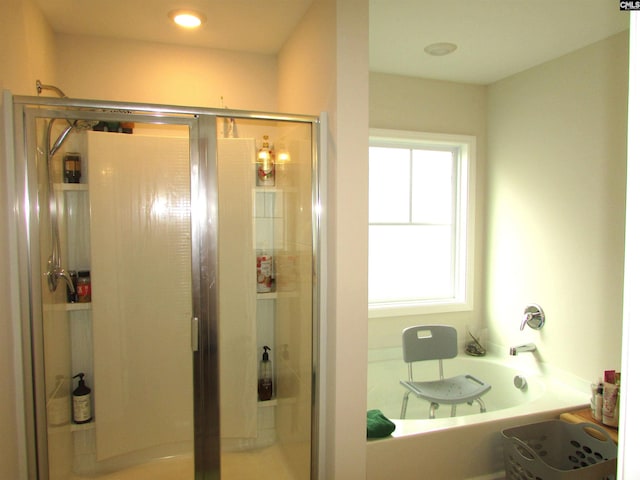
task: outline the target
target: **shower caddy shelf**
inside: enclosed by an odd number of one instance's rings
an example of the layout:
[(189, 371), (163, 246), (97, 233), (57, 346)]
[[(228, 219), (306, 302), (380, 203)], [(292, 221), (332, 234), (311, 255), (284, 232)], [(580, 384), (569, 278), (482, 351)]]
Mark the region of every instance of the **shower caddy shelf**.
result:
[(81, 424), (69, 423), (62, 425), (48, 426), (48, 433), (53, 434), (57, 432), (66, 431), (75, 432), (93, 430), (95, 429), (95, 421), (93, 420), (87, 423)]
[(44, 306), (47, 311), (67, 311), (71, 312), (80, 311), (88, 311), (92, 309), (92, 304), (89, 302), (85, 303), (67, 303), (49, 304)]
[(54, 191), (89, 191), (89, 185), (85, 183), (54, 183)]
[(269, 300), (276, 299), (278, 296), (277, 292), (270, 292), (266, 293), (257, 293), (257, 299), (260, 300)]
[(257, 293), (257, 300), (274, 300), (278, 298), (293, 298), (297, 297), (297, 293), (288, 291), (284, 292), (280, 291), (274, 291), (276, 292)]
[[(48, 304), (44, 306), (45, 310), (52, 312), (67, 312), (67, 319), (78, 319), (88, 320), (90, 325), (92, 321), (91, 314), (92, 306), (92, 302), (78, 302), (72, 303), (63, 302), (54, 304)], [(56, 198), (56, 202), (60, 202), (62, 215), (66, 217), (68, 213), (66, 204), (67, 200), (67, 194), (83, 194), (88, 193), (90, 189), (89, 183), (74, 183), (54, 182), (52, 185)], [(89, 422), (81, 424), (77, 424), (72, 421), (62, 425), (48, 427), (49, 434), (57, 431), (80, 432), (94, 431), (96, 427), (95, 418)], [(92, 376), (93, 371), (85, 366), (90, 363), (87, 358), (83, 358), (81, 362), (82, 366), (71, 366), (70, 374), (73, 375), (76, 371), (80, 370), (84, 371)], [(86, 322), (77, 323), (73, 322), (69, 325), (76, 325), (70, 328), (78, 328), (82, 331), (88, 328)], [(82, 202), (88, 202), (88, 196), (82, 195)], [(74, 350), (73, 341), (70, 344), (71, 349)], [(82, 315), (83, 312), (87, 312), (87, 316)], [(68, 236), (65, 242), (68, 246)], [(83, 227), (88, 229), (88, 224)], [(61, 288), (66, 289), (65, 284)]]
[[(252, 188), (254, 211), (254, 227), (256, 230), (256, 234), (260, 227), (256, 220), (269, 221), (272, 225), (275, 218), (281, 218), (282, 213), (276, 214), (278, 208), (276, 205), (278, 201), (282, 203), (284, 190), (279, 186), (257, 185)], [(262, 345), (275, 343), (275, 325), (269, 322), (274, 322), (275, 312), (275, 301), (279, 298), (287, 297), (287, 293), (278, 291), (277, 288), (271, 292), (256, 292), (256, 299), (261, 306), (258, 310), (256, 318), (257, 322), (262, 325), (262, 329), (266, 328), (271, 330), (271, 340), (258, 338), (258, 346)], [(274, 383), (273, 397), (270, 400), (258, 401), (257, 406), (265, 415), (269, 415), (269, 408), (275, 408), (278, 404), (277, 393), (277, 387)], [(273, 317), (270, 319), (262, 316), (259, 312), (265, 312), (265, 308), (271, 310)], [(275, 240), (272, 238), (266, 242), (270, 251), (274, 251)], [(259, 239), (255, 236), (253, 241), (257, 244)], [(275, 376), (276, 367), (274, 363), (273, 371)]]

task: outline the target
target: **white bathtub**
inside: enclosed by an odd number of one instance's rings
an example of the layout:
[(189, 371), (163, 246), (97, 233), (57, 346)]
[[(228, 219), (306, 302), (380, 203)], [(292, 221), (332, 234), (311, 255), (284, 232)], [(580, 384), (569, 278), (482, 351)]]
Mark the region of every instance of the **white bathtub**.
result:
[[(387, 439), (369, 441), (367, 445), (367, 480), (384, 480), (390, 478), (401, 478), (405, 480), (431, 478), (449, 480), (479, 478), (494, 478), (491, 474), (502, 471), (503, 467), (500, 432), (505, 428), (555, 418), (562, 412), (583, 408), (587, 405), (590, 394), (589, 382), (555, 371), (541, 363), (530, 353), (522, 353), (515, 357), (491, 355), (484, 357), (472, 357), (462, 354), (455, 359), (445, 361), (445, 376), (468, 373), (492, 385), (492, 389), (483, 398), (487, 407), (487, 413), (479, 413), (478, 404), (458, 406), (456, 417), (450, 418), (450, 407), (443, 405), (437, 410), (435, 419), (428, 419), (428, 403), (410, 395), (406, 420), (399, 420), (401, 402), (405, 390), (398, 382), (407, 378), (407, 368), (399, 348), (373, 350), (369, 354), (368, 383), (368, 409), (379, 409), (396, 424), (396, 431)], [(437, 362), (428, 371), (414, 364), (414, 379), (421, 379), (423, 373), (437, 379)], [(519, 391), (512, 381), (517, 374), (527, 379), (527, 388)]]

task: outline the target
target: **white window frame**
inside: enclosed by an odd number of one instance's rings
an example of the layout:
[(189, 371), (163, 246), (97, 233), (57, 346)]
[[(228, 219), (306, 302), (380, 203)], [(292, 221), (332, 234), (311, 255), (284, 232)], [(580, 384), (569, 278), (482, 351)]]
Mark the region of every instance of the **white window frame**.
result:
[[(419, 300), (407, 302), (369, 303), (369, 318), (465, 311), (473, 310), (474, 278), (475, 214), (476, 148), (476, 136), (381, 129), (370, 129), (369, 146), (419, 148), (445, 146), (455, 146), (459, 151), (457, 168), (458, 176), (456, 207), (456, 217), (455, 280), (455, 294), (452, 298), (440, 300)], [(463, 225), (462, 219), (466, 220)]]

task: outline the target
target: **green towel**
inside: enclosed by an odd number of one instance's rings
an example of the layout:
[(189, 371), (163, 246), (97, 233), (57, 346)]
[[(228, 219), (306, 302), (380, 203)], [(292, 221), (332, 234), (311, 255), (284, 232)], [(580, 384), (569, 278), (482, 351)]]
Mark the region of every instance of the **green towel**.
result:
[(381, 438), (389, 436), (396, 428), (395, 424), (388, 419), (380, 410), (375, 409), (367, 411), (367, 438)]

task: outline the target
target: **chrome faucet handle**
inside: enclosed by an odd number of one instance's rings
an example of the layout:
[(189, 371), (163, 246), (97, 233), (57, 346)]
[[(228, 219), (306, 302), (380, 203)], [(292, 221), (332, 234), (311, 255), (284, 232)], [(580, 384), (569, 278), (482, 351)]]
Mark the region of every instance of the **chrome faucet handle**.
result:
[(68, 271), (67, 272), (64, 268), (60, 268), (58, 271), (58, 276), (64, 279), (66, 282), (69, 289), (72, 293), (75, 293), (75, 287), (74, 287), (72, 279)]
[(57, 266), (53, 265), (51, 261), (49, 263), (49, 270), (45, 274), (47, 277), (48, 287), (51, 292), (55, 292), (57, 288), (58, 284), (58, 280), (63, 279), (65, 280), (68, 287), (71, 292), (75, 293), (75, 288), (73, 282), (69, 273), (64, 268)]
[(520, 327), (521, 332), (528, 325), (531, 329), (537, 330), (541, 329), (545, 323), (545, 315), (542, 309), (539, 305), (535, 304), (529, 304), (525, 309), (523, 318)]

